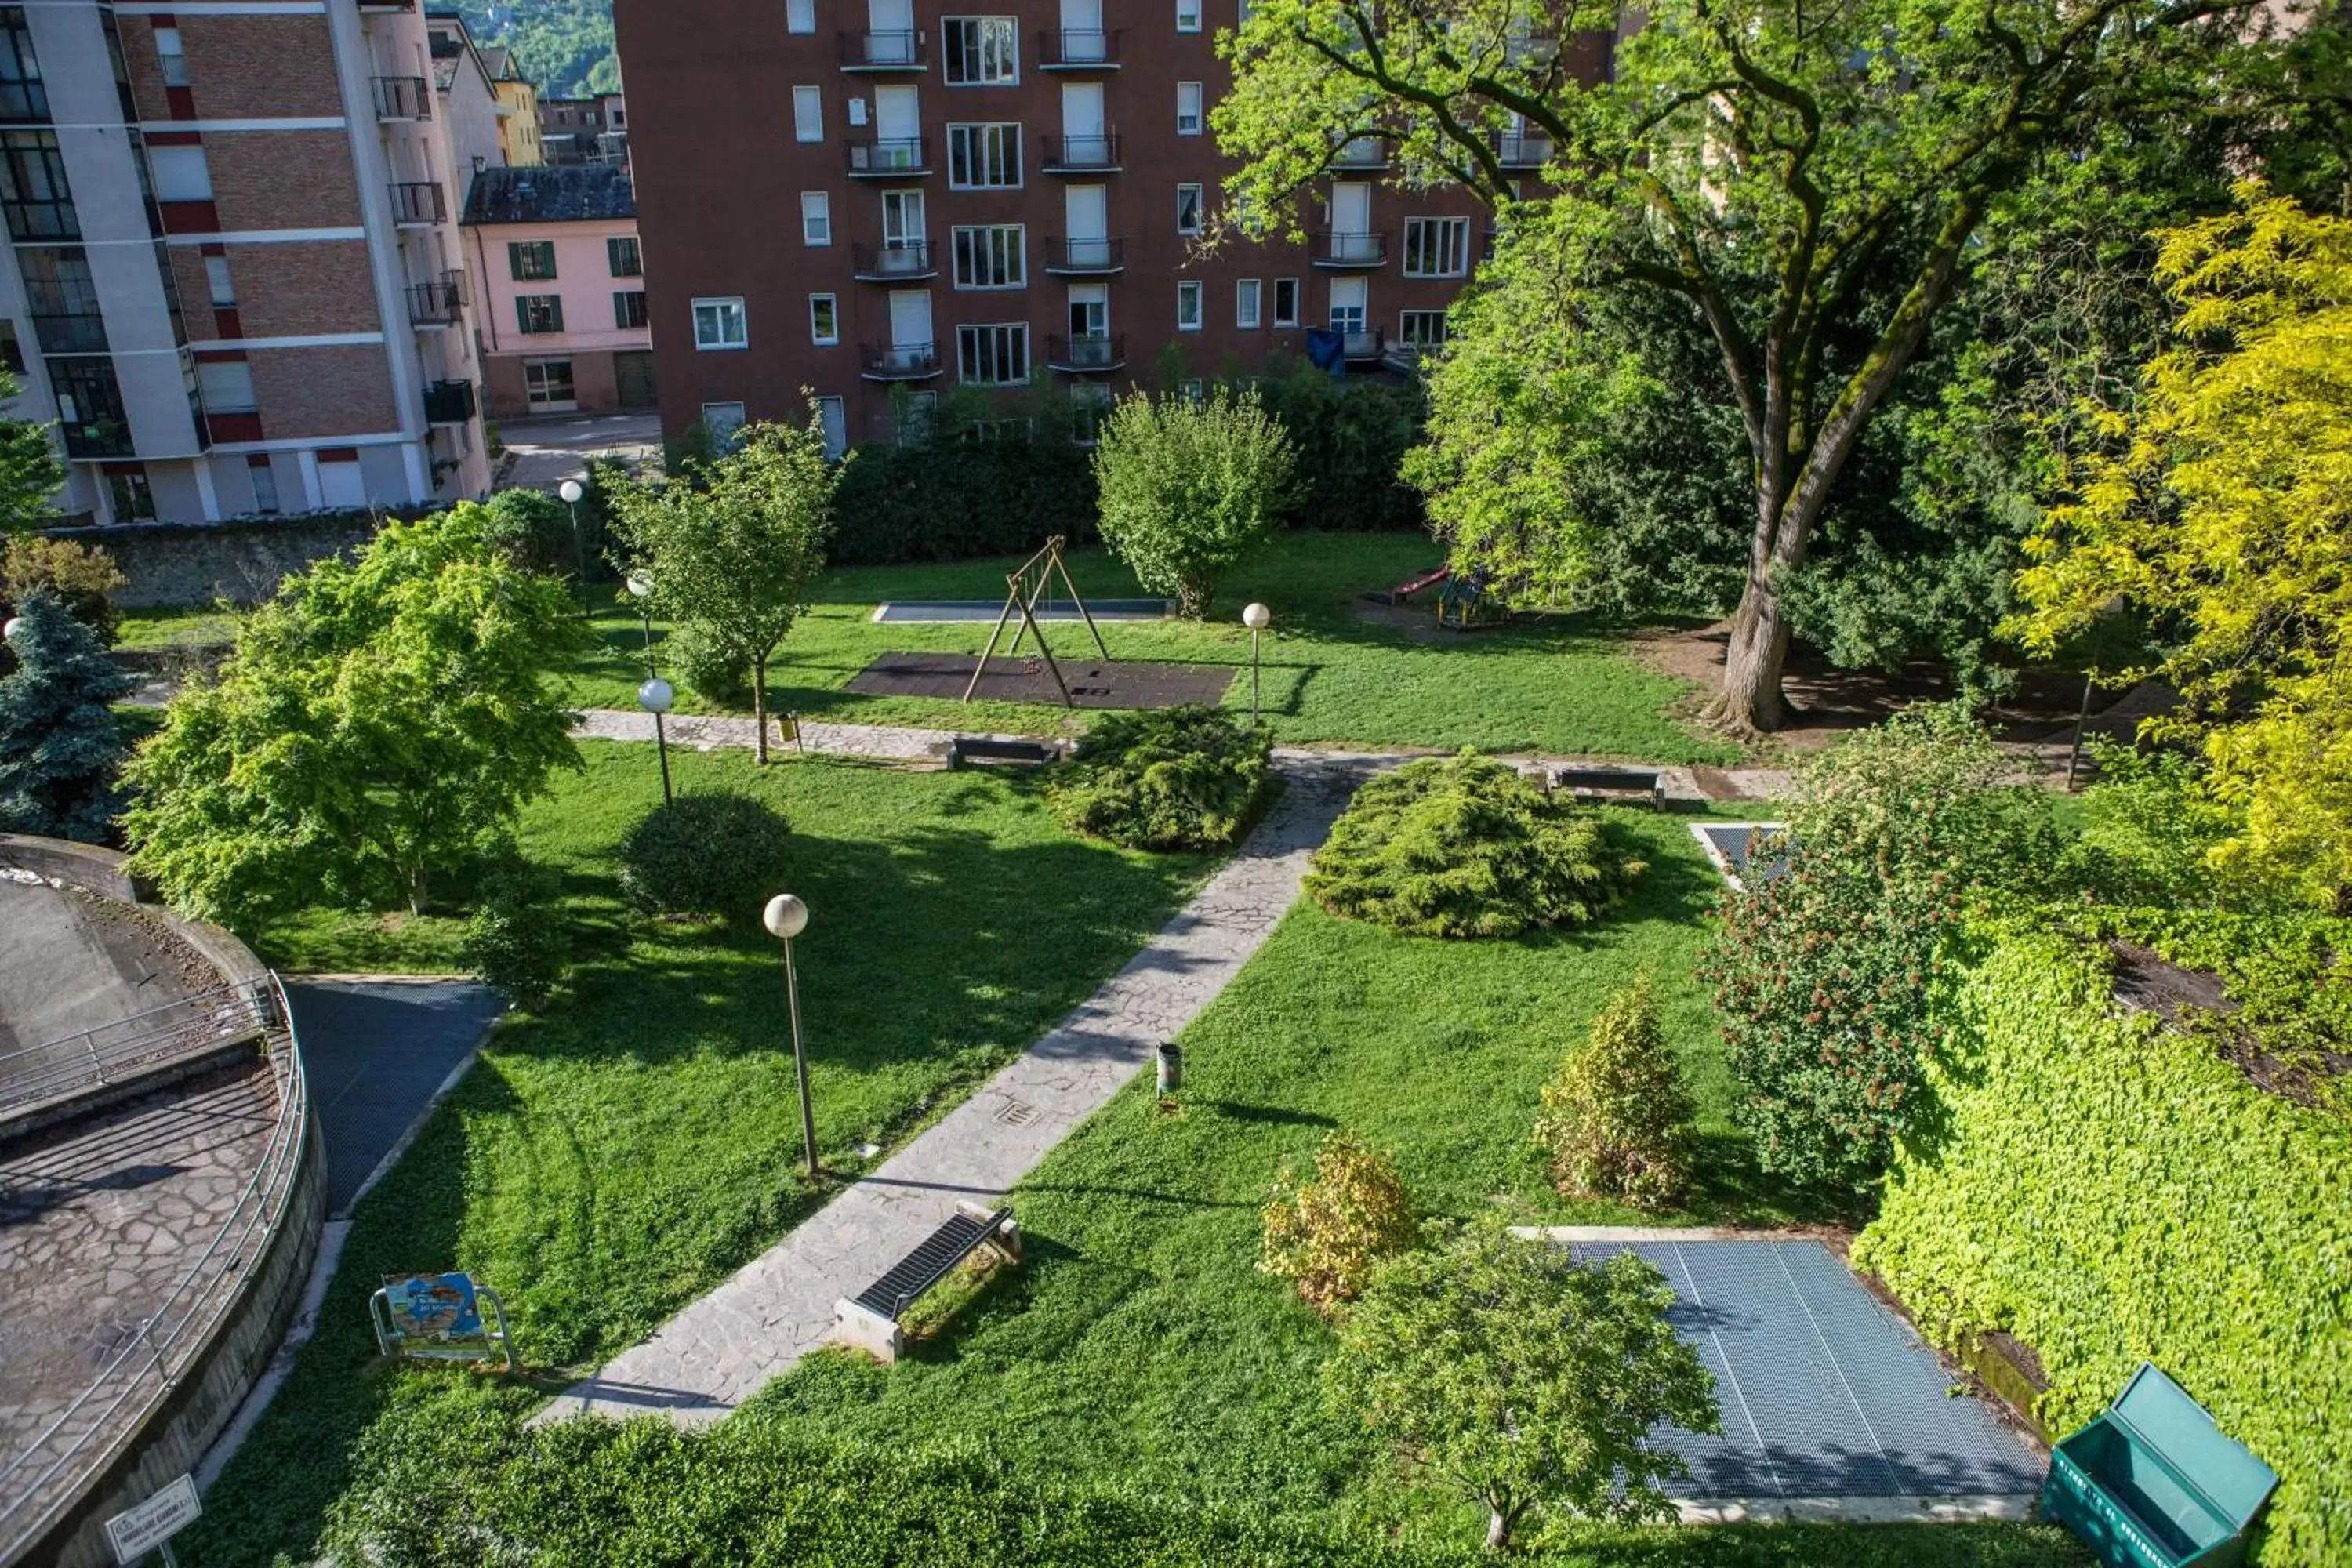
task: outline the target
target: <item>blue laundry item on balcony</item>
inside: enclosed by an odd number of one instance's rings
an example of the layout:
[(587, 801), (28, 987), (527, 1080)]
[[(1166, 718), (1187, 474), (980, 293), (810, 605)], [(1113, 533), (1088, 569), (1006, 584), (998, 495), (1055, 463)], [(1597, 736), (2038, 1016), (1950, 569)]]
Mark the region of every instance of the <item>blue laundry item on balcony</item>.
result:
[(1344, 376), (1346, 359), (1346, 335), (1338, 330), (1309, 329), (1307, 333), (1307, 355), (1311, 364), (1336, 376)]

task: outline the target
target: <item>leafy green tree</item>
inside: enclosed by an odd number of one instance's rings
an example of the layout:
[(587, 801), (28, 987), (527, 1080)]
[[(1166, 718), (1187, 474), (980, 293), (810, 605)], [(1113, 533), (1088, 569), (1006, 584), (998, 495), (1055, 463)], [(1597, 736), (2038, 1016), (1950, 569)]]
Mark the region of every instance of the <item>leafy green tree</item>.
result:
[(1269, 538), (1291, 500), (1296, 454), (1288, 437), (1257, 395), (1218, 388), (1202, 401), (1139, 393), (1120, 402), (1103, 424), (1093, 462), (1099, 494), (1100, 527), (1105, 542), (1147, 589), (1173, 596), (1182, 616), (1203, 616), (1221, 579)]
[(0, 555), (0, 597), (16, 603), (36, 588), (47, 589), (106, 643), (111, 645), (119, 632), (121, 616), (110, 596), (128, 584), (111, 554), (101, 547), (26, 533), (8, 538)]
[(612, 498), (616, 532), (630, 561), (652, 577), (654, 609), (698, 635), (708, 650), (751, 674), (759, 763), (768, 762), (767, 665), (804, 606), (807, 588), (824, 566), (842, 465), (827, 459), (822, 424), (813, 411), (804, 427), (766, 423), (744, 426), (734, 447), (695, 469), (690, 479), (614, 487)]
[(415, 522), (390, 524), (352, 561), (327, 560), (283, 583), (277, 596), (241, 623), (236, 650), (216, 681), (194, 681), (172, 700), (163, 730), (141, 750), (127, 775), (139, 798), (125, 818), (136, 866), (182, 908), (225, 921), (331, 898), (355, 906), (403, 899), (417, 913), (427, 909), (433, 877), (467, 863), (500, 838), (556, 767), (578, 766), (568, 714), (543, 678), (550, 664), (579, 648), (584, 634), (562, 584), (519, 569), (494, 542), (484, 509), (469, 503)]
[(1661, 1026), (1654, 987), (1647, 977), (1613, 995), (1593, 1019), (1587, 1042), (1569, 1054), (1556, 1080), (1543, 1089), (1536, 1138), (1549, 1155), (1553, 1176), (1563, 1191), (1658, 1206), (1676, 1200), (1687, 1182), (1696, 1104), (1682, 1079), (1680, 1062)]
[[(25, 419), (0, 417), (0, 535), (40, 525), (55, 516), (55, 499), (68, 477), (48, 425)], [(5, 408), (21, 395), (21, 384), (12, 374), (0, 369), (0, 408)]]
[(1588, 82), (1569, 40), (1620, 30), (1616, 4), (1465, 0), (1375, 9), (1370, 0), (1265, 0), (1227, 44), (1237, 84), (1214, 114), (1223, 144), (1246, 162), (1231, 184), (1244, 227), (1297, 221), (1297, 195), (1318, 180), (1337, 146), (1360, 134), (1391, 138), (1407, 180), (1449, 180), (1474, 189), (1519, 222), (1518, 163), (1538, 156), (1575, 176), (1546, 186), (1547, 231), (1563, 250), (1561, 310), (1586, 289), (1624, 287), (1665, 291), (1707, 325), (1740, 417), (1751, 468), (1750, 539), (1717, 720), (1738, 731), (1772, 730), (1781, 722), (1780, 674), (1791, 632), (1780, 596), (1812, 544), (1834, 485), (1927, 334), (2045, 160), (2074, 153), (2095, 127), (2168, 115), (2231, 95), (2263, 20), (2258, 0), (1876, 0), (1796, 14), (1758, 0), (1674, 0), (1643, 9), (1640, 30), (1619, 43), (1607, 80)]
[(467, 970), (516, 1007), (542, 1013), (567, 973), (572, 948), (572, 931), (558, 898), (553, 877), (543, 868), (510, 857), (484, 877), (476, 906), (466, 924), (457, 956)]
[(0, 679), (0, 831), (94, 842), (105, 841), (114, 811), (116, 777), (129, 748), (109, 706), (128, 695), (137, 683), (110, 658), (98, 637), (49, 592), (37, 586), (22, 595), (7, 623), (6, 648), (16, 668)]
[(1678, 1455), (1643, 1440), (1652, 1426), (1665, 1422), (1702, 1434), (1720, 1430), (1711, 1376), (1664, 1319), (1675, 1298), (1657, 1269), (1630, 1250), (1585, 1266), (1555, 1243), (1516, 1237), (1496, 1219), (1470, 1226), (1446, 1247), (1406, 1252), (1375, 1271), (1361, 1298), (1339, 1321), (1339, 1350), (1325, 1369), (1332, 1394), (1417, 1468), (1489, 1510), (1488, 1546), (1500, 1551), (1530, 1511), (1541, 1505), (1592, 1519), (1632, 1521), (1672, 1516), (1659, 1482), (1687, 1472)]
[(1301, 1298), (1327, 1315), (1360, 1295), (1379, 1263), (1415, 1246), (1420, 1239), (1412, 1201), (1392, 1158), (1343, 1127), (1331, 1132), (1317, 1153), (1313, 1178), (1303, 1182), (1286, 1171), (1262, 1213), (1261, 1271), (1295, 1282)]
[(2215, 847), (2216, 858), (2298, 888), (2314, 901), (2352, 914), (2352, 219), (2315, 216), (2289, 199), (2247, 185), (2239, 211), (2168, 233), (2158, 272), (2180, 306), (2173, 346), (2148, 363), (2141, 406), (2109, 422), (2112, 448), (2084, 454), (2032, 543), (2036, 562), (2020, 582), (2031, 609), (2021, 626), (2031, 647), (2047, 653), (2121, 599), (2179, 628), (2171, 655), (2125, 668), (2126, 677), (2159, 671), (2183, 686), (2193, 710), (2158, 731), (2197, 735), (2210, 763), (2207, 788), (2243, 816), (2243, 828)]

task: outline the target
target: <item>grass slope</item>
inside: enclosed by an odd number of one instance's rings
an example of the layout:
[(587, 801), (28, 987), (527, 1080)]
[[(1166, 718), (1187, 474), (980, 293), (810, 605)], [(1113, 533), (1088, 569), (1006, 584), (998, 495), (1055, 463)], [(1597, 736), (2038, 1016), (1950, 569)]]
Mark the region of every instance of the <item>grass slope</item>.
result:
[[(364, 1300), (383, 1275), (456, 1266), (471, 1269), (503, 1294), (527, 1364), (549, 1369), (596, 1360), (635, 1340), (773, 1240), (817, 1201), (797, 1175), (803, 1148), (776, 946), (757, 931), (657, 925), (627, 918), (613, 895), (611, 846), (660, 795), (648, 748), (590, 744), (586, 773), (566, 777), (525, 816), (524, 847), (557, 868), (590, 948), (573, 994), (543, 1019), (512, 1019), (382, 1186), (362, 1205), (313, 1341), (262, 1425), (224, 1477), (182, 1559), (246, 1568), (310, 1546), (320, 1507), (350, 1480), (354, 1445), (379, 1421), (462, 1421), (467, 1409), (528, 1409), (530, 1390), (470, 1388), (471, 1376), (377, 1367)], [(1143, 856), (1076, 841), (1053, 823), (1031, 781), (992, 775), (918, 774), (809, 760), (756, 771), (742, 754), (674, 754), (680, 788), (735, 787), (767, 796), (793, 823), (793, 885), (814, 911), (798, 950), (821, 1152), (834, 1170), (855, 1169), (861, 1141), (889, 1145), (1049, 1027), (1159, 929), (1207, 868), (1196, 858)], [(322, 952), (325, 917), (295, 927)], [(288, 951), (285, 928), (259, 935), (273, 952)]]

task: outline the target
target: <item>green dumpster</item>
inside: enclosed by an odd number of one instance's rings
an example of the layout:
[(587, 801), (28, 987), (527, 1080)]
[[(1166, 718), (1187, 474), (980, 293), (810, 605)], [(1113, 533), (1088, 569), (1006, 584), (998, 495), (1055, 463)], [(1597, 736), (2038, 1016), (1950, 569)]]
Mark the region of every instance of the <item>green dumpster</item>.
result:
[(2067, 1525), (2109, 1568), (2232, 1568), (2245, 1560), (2248, 1531), (2278, 1483), (2276, 1473), (2242, 1446), (2223, 1434), (2207, 1412), (2158, 1367), (2145, 1363), (2105, 1414), (2057, 1445), (2041, 1500), (2043, 1516)]

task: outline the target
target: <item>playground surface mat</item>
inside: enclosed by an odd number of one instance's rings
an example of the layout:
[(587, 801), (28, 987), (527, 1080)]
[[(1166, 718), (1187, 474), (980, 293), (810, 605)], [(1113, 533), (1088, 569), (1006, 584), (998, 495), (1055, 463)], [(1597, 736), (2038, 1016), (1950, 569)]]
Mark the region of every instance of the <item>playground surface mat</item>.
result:
[[(1220, 702), (1236, 672), (1228, 666), (1117, 661), (1056, 656), (1074, 706), (1088, 709), (1159, 709)], [(961, 699), (973, 670), (972, 655), (898, 652), (882, 654), (847, 682), (847, 690), (866, 695)], [(1051, 670), (1041, 658), (992, 658), (974, 697), (990, 700), (1057, 706), (1063, 701)]]
[[(943, 624), (993, 623), (1006, 607), (1001, 600), (903, 600), (878, 604), (869, 619), (876, 624)], [(1087, 609), (1097, 622), (1133, 622), (1166, 619), (1172, 612), (1172, 604), (1166, 599), (1115, 598), (1087, 602)], [(1078, 622), (1081, 618), (1077, 603), (1067, 599), (1045, 599), (1034, 605), (1032, 614), (1041, 622)], [(1012, 624), (1020, 625), (1017, 615)]]

